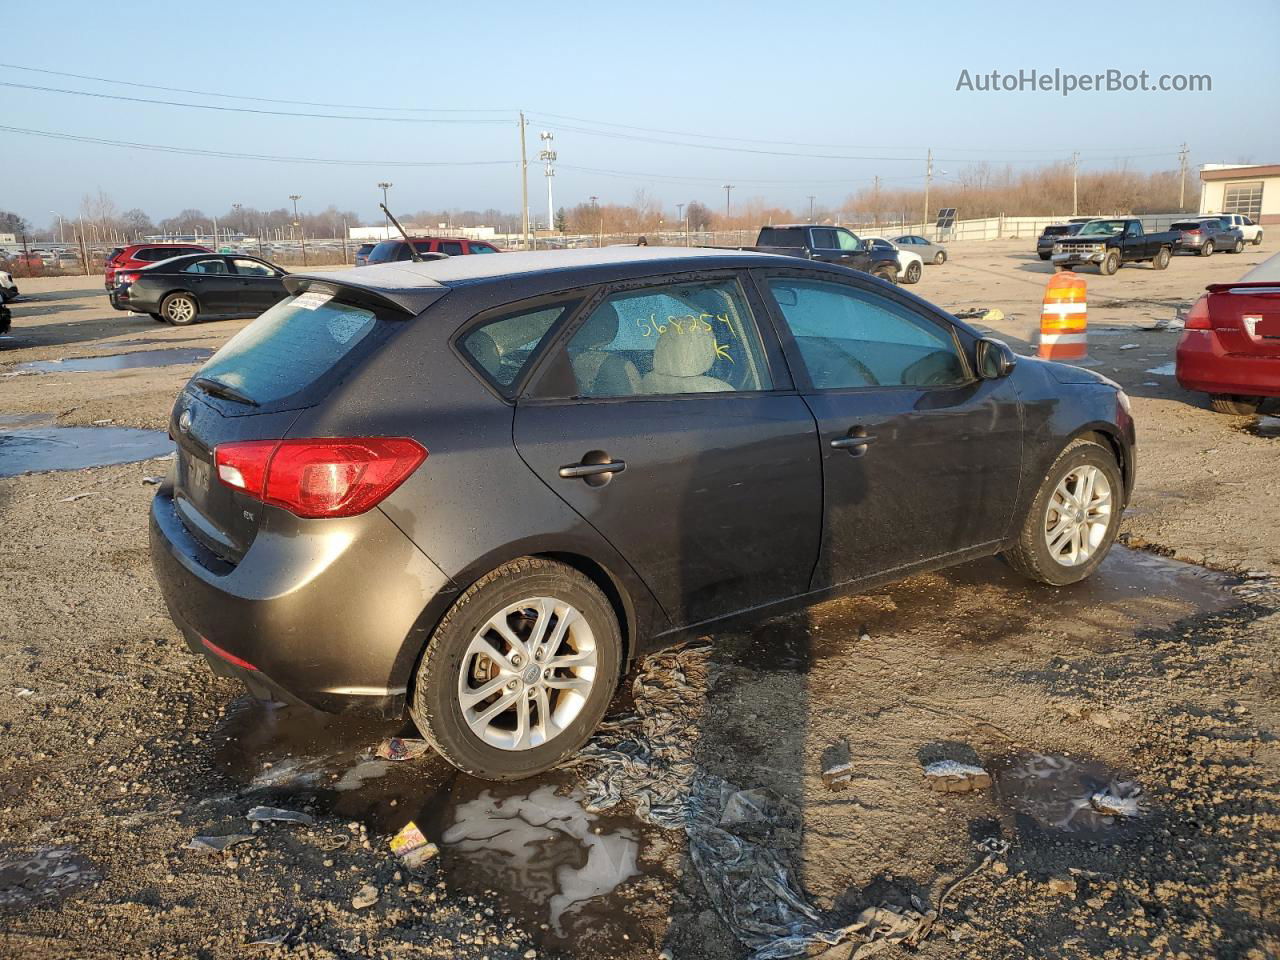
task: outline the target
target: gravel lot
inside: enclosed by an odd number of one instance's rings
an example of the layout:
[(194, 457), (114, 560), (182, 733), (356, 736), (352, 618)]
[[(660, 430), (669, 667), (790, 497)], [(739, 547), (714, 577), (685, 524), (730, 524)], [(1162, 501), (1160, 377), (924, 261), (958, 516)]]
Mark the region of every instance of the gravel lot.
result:
[[(1092, 364), (1131, 393), (1139, 429), (1139, 482), (1116, 550), (1093, 582), (1062, 590), (1028, 586), (991, 559), (711, 637), (709, 649), (686, 652), (689, 685), (677, 697), (692, 735), (679, 739), (675, 758), (741, 789), (768, 788), (778, 803), (769, 817), (740, 829), (786, 862), (824, 929), (844, 926), (868, 906), (938, 916), (919, 945), (891, 944), (877, 957), (1280, 957), (1280, 523), (1277, 439), (1252, 432), (1253, 419), (1217, 416), (1158, 369), (1172, 362), (1177, 333), (1141, 329), (1186, 308), (1206, 283), (1234, 279), (1270, 253), (1267, 246), (1207, 259), (1178, 257), (1164, 273), (1129, 265), (1111, 278), (1088, 274)], [(429, 957), (736, 958), (750, 955), (712, 904), (705, 863), (692, 856), (686, 831), (655, 827), (630, 798), (596, 818), (581, 812), (589, 770), (577, 767), (534, 782), (493, 787), (455, 774), (430, 757), (398, 764), (369, 758), (367, 751), (403, 727), (326, 718), (252, 704), (190, 654), (169, 622), (149, 571), (144, 515), (164, 459), (12, 476), (36, 450), (20, 438), (55, 426), (163, 430), (171, 402), (195, 364), (25, 373), (18, 365), (175, 348), (216, 349), (244, 320), (173, 328), (111, 310), (97, 277), (23, 281), (10, 338), (0, 342), (0, 731), (0, 957)], [(927, 268), (916, 292), (950, 309), (999, 308), (992, 330), (1026, 351), (1049, 270), (1023, 240), (954, 245), (947, 265)], [(939, 758), (981, 764), (995, 783), (968, 793), (932, 793), (921, 766)], [(443, 851), (421, 874), (402, 869), (386, 844), (412, 818)], [(1087, 807), (1089, 792), (1106, 789), (1137, 801), (1138, 817), (1103, 817)], [(665, 706), (624, 682), (615, 713), (662, 717)], [(257, 804), (310, 813), (311, 825), (246, 820)], [(829, 790), (820, 772), (845, 750), (852, 768), (847, 786)], [(185, 849), (194, 836), (248, 835), (225, 853)], [(868, 940), (866, 928), (823, 956), (848, 960)], [(115, 444), (155, 439), (121, 433)]]

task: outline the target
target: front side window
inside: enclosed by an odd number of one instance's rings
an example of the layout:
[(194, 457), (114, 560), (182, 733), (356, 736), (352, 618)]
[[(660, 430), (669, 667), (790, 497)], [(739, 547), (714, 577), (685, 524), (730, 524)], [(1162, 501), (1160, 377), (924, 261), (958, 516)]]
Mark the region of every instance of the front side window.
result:
[(275, 271), (265, 264), (254, 260), (246, 259), (236, 259), (232, 261), (236, 273), (243, 276), (266, 277), (271, 278), (276, 276)]
[(225, 275), (229, 273), (226, 263), (220, 259), (203, 259), (195, 262), (184, 268), (183, 272), (187, 273), (213, 275)]
[(494, 247), (481, 243), (472, 243), (470, 246), (470, 252), (473, 254), (490, 254), (498, 252)]
[(461, 243), (457, 242), (444, 241), (439, 244), (439, 251), (449, 256), (458, 256), (463, 255), (463, 248)]
[(950, 332), (906, 307), (881, 296), (836, 283), (776, 277), (767, 281), (815, 389), (949, 385), (963, 383), (969, 379)]
[(769, 390), (772, 386), (756, 324), (738, 281), (728, 279), (665, 285), (613, 294), (595, 308), (573, 335), (567, 347), (578, 396), (601, 398)]
[(861, 242), (858, 237), (846, 230), (836, 231), (840, 249), (846, 251), (855, 251), (859, 250), (861, 246)]
[(573, 307), (574, 303), (561, 303), (502, 315), (479, 325), (460, 338), (458, 345), (461, 349), (505, 395), (509, 394), (517, 379), (551, 327)]

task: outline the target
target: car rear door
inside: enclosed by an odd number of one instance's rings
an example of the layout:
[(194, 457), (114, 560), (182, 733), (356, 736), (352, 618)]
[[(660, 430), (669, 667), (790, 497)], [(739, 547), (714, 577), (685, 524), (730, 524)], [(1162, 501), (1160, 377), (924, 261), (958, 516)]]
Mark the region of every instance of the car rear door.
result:
[(196, 296), (202, 313), (219, 314), (237, 311), (241, 288), (229, 265), (227, 258), (215, 255), (211, 255), (188, 264), (183, 270), (184, 285)]
[(1018, 491), (1022, 456), (1021, 412), (1015, 390), (1009, 380), (981, 380), (972, 375), (968, 344), (954, 327), (913, 298), (859, 283), (806, 272), (772, 270), (760, 272), (761, 285), (770, 297), (792, 371), (816, 419), (822, 460), (825, 515), (820, 557), (812, 585), (814, 589), (862, 580), (994, 544), (1006, 536)]
[(247, 313), (259, 313), (263, 312), (288, 295), (284, 287), (281, 273), (265, 263), (251, 258), (232, 258), (230, 262), (236, 276), (238, 295), (237, 309), (242, 309)]
[(553, 348), (515, 410), (514, 437), (519, 454), (538, 476), (627, 558), (677, 627), (695, 624), (805, 592), (817, 554), (821, 520), (821, 477), (813, 416), (795, 391), (758, 297), (734, 272), (648, 279), (604, 289), (581, 310)]

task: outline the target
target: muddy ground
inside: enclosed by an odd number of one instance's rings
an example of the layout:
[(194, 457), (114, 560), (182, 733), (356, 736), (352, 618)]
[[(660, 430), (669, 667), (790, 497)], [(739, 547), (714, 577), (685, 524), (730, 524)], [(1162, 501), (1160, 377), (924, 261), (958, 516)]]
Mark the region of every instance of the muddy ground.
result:
[[(1129, 266), (1110, 279), (1089, 274), (1092, 361), (1134, 396), (1141, 475), (1118, 548), (1092, 582), (1062, 591), (1029, 586), (991, 559), (711, 637), (707, 649), (683, 652), (674, 701), (690, 736), (674, 737), (670, 761), (694, 771), (694, 782), (773, 791), (768, 815), (730, 830), (787, 866), (820, 931), (844, 927), (870, 906), (938, 918), (917, 943), (890, 943), (878, 957), (1280, 957), (1280, 709), (1280, 505), (1276, 437), (1258, 436), (1252, 419), (1217, 416), (1163, 373), (1178, 335), (1139, 329), (1186, 307), (1205, 283), (1233, 279), (1269, 253), (1266, 245), (1236, 257), (1178, 258), (1165, 273)], [(0, 957), (408, 957), (739, 958), (751, 953), (714, 905), (729, 864), (696, 856), (689, 826), (657, 827), (631, 794), (602, 814), (584, 812), (596, 769), (586, 764), (535, 781), (495, 787), (453, 773), (432, 757), (392, 764), (368, 755), (398, 724), (356, 723), (254, 704), (192, 657), (169, 622), (149, 573), (144, 517), (163, 459), (35, 473), (26, 470), (164, 453), (151, 431), (158, 430), (197, 353), (178, 364), (69, 372), (66, 360), (179, 348), (216, 349), (243, 321), (176, 329), (109, 310), (96, 277), (24, 281), (10, 339), (0, 341), (0, 531)], [(948, 265), (928, 268), (917, 292), (950, 308), (995, 307), (1007, 316), (991, 326), (1021, 349), (1031, 336), (1047, 271), (1021, 241), (955, 245)], [(617, 729), (634, 737), (674, 709), (628, 677), (614, 707)], [(969, 794), (930, 792), (922, 766), (940, 758), (981, 765), (995, 782)], [(409, 819), (443, 847), (440, 857), (417, 875), (400, 866), (386, 844)], [(310, 814), (314, 823), (248, 822), (247, 811), (260, 804)], [(1132, 802), (1137, 817), (1101, 816), (1087, 798), (1099, 790)], [(185, 849), (194, 836), (248, 836), (224, 853)], [(843, 789), (827, 788), (820, 771), (843, 757), (852, 765)], [(872, 936), (861, 927), (825, 955), (846, 960)], [(56, 426), (92, 429), (59, 444)], [(648, 676), (676, 677), (664, 662)], [(31, 373), (17, 365), (56, 360)]]

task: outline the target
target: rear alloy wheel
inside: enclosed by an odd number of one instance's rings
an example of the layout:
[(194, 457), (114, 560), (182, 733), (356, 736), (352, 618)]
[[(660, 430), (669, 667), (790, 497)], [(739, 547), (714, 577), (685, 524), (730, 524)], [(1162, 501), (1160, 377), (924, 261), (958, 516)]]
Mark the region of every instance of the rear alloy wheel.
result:
[(527, 557), (507, 563), (478, 581), (459, 598), (433, 633), (422, 658), (411, 694), (410, 712), (421, 733), (448, 762), (471, 775), (490, 780), (517, 780), (547, 771), (578, 750), (596, 729), (612, 697), (620, 670), (622, 647), (620, 631), (612, 606), (597, 586), (578, 570), (548, 559)]
[(1256, 414), (1263, 401), (1263, 397), (1235, 395), (1217, 394), (1210, 397), (1211, 409), (1218, 413), (1230, 415), (1252, 415)]
[(911, 262), (908, 266), (905, 272), (904, 282), (908, 284), (913, 284), (919, 282), (922, 272), (921, 262)]
[(160, 312), (165, 321), (174, 325), (181, 326), (192, 324), (196, 321), (199, 311), (195, 300), (191, 295), (184, 293), (175, 293), (167, 296), (162, 302)]
[(1081, 438), (1070, 443), (1048, 472), (1030, 508), (1014, 546), (1002, 554), (1007, 563), (1027, 577), (1050, 585), (1063, 586), (1083, 580), (1092, 574), (1110, 549), (1117, 531), (1122, 505), (1122, 478), (1112, 451), (1094, 440)]
[(1239, 254), (1243, 252), (1244, 248), (1244, 243), (1243, 239), (1237, 239), (1231, 251), (1233, 254)]
[[(935, 256), (933, 261), (935, 265), (941, 265), (945, 263), (947, 259), (947, 255), (945, 251), (939, 251)], [(1047, 259), (1043, 254), (1041, 259)]]
[(1153, 268), (1157, 270), (1165, 270), (1169, 264), (1171, 257), (1170, 252), (1168, 248), (1162, 247), (1152, 261)]
[(1206, 257), (1210, 257), (1214, 252), (1215, 247), (1213, 241), (1207, 241), (1200, 250), (1200, 255)]

